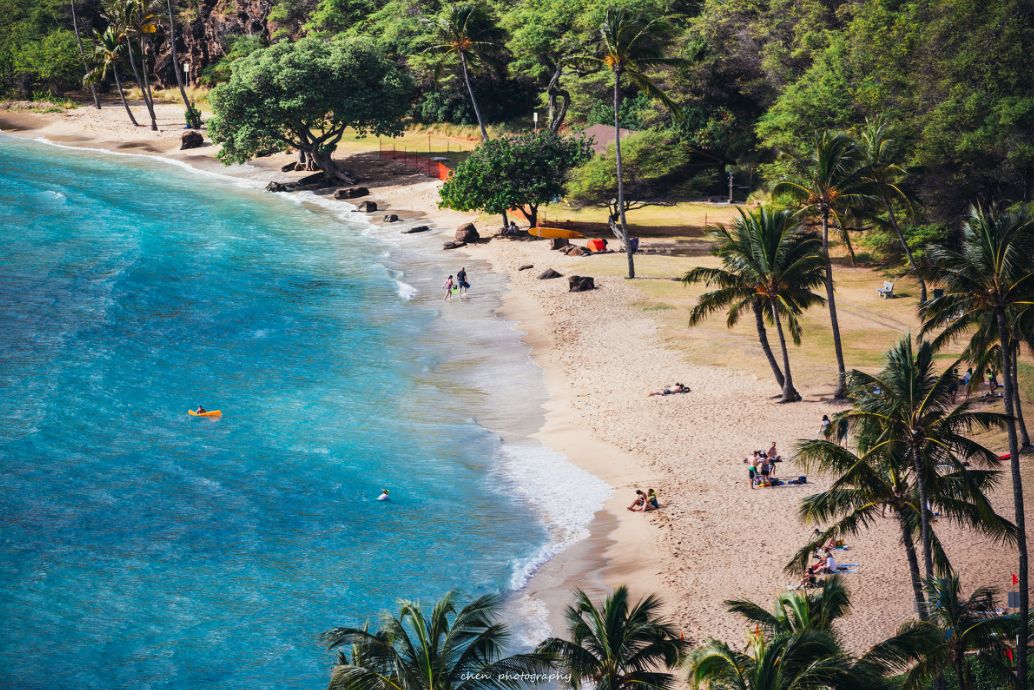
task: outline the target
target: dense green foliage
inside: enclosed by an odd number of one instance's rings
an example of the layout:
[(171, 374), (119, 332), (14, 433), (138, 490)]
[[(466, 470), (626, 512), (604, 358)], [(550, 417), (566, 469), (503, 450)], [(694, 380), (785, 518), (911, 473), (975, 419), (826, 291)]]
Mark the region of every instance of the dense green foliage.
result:
[(591, 152), (589, 142), (580, 138), (559, 136), (547, 130), (536, 133), (498, 138), (482, 143), (456, 169), (453, 175), (443, 186), (440, 193), (440, 206), (462, 211), (479, 210), (494, 214), (501, 214), (513, 209), (519, 209), (532, 227), (536, 225), (539, 205), (555, 200), (563, 194), (566, 175), (571, 168), (589, 159)]

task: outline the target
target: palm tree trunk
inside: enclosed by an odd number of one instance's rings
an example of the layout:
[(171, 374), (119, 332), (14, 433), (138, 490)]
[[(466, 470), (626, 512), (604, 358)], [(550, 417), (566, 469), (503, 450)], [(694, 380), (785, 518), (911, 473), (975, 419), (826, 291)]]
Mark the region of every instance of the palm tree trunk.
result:
[(177, 83), (185, 108), (190, 110), (190, 103), (186, 94), (176, 48), (176, 34), (175, 30), (176, 26), (173, 14), (171, 0), (166, 0), (169, 23), (169, 40), (174, 71)]
[(628, 274), (629, 279), (635, 279), (634, 258), (630, 245), (625, 209), (623, 174), (620, 141), (620, 114), (621, 92), (620, 88), (621, 70), (615, 68), (614, 73), (613, 102), (615, 135), (615, 145), (617, 188), (617, 204), (620, 223), (621, 237), (627, 258)]
[(777, 308), (773, 302), (771, 305), (771, 312), (777, 331), (782, 353), (784, 378), (783, 391), (781, 402), (796, 402), (801, 400), (801, 396), (793, 385), (787, 346)]
[(908, 563), (911, 583), (913, 591), (914, 601), (919, 619), (925, 621), (928, 617), (925, 596), (919, 569), (918, 559), (913, 540), (912, 534), (902, 513), (898, 511), (898, 520), (902, 535), (902, 543), (905, 549)]
[(1031, 444), (1030, 438), (1025, 423), (1022, 407), (1022, 394), (1020, 393), (1018, 361), (1019, 343), (1015, 343), (1012, 352), (1012, 368), (1016, 384), (1015, 407), (1016, 417), (1019, 427), (1021, 448), (1026, 449), (1030, 448)]
[(920, 290), (920, 304), (925, 304), (927, 300), (927, 286), (925, 281), (920, 274), (914, 260), (912, 252), (896, 220), (892, 205), (888, 197), (884, 193), (883, 200), (892, 227), (900, 242), (905, 253), (914, 276), (918, 283)]
[(767, 332), (763, 320), (763, 306), (757, 301), (753, 301), (752, 308), (754, 314), (759, 341), (775, 377), (781, 389), (784, 384), (784, 377), (775, 358), (767, 337)]
[(130, 120), (134, 126), (139, 126), (139, 125), (128, 104), (122, 87), (120, 78), (119, 76), (117, 64), (113, 63), (112, 65), (113, 69), (113, 74), (116, 84), (117, 89), (123, 105)]
[(1018, 551), (1018, 571), (1020, 608), (1017, 635), (1017, 690), (1027, 690), (1028, 625), (1029, 621), (1029, 569), (1026, 537), (1024, 501), (1016, 425), (1013, 419), (1016, 394), (1015, 373), (1012, 369), (1007, 325), (1004, 311), (1000, 310), (996, 315), (1000, 340), (1003, 367), (1005, 414), (1009, 418), (1006, 423), (1008, 435)]
[(137, 67), (132, 46), (132, 41), (127, 38), (126, 44), (132, 70), (137, 84), (140, 90), (151, 120), (151, 129), (155, 131), (157, 130), (156, 120), (151, 102), (148, 97), (148, 92), (144, 87), (144, 83), (140, 76), (140, 73)]
[(934, 576), (932, 550), (932, 543), (929, 518), (930, 514), (930, 508), (928, 504), (927, 490), (922, 459), (917, 448), (911, 448), (913, 470), (920, 502), (920, 525), (925, 577), (928, 583), (932, 581)]
[(141, 58), (141, 65), (149, 112), (151, 119), (151, 127), (152, 131), (157, 131), (157, 126), (153, 106), (153, 96), (151, 90), (148, 73), (146, 58), (145, 46), (142, 38), (140, 38)]
[[(79, 55), (84, 69), (88, 71), (87, 63), (82, 43), (81, 36), (78, 26), (75, 4), (75, 0), (70, 0), (73, 27), (77, 43)], [(90, 88), (93, 101), (96, 108), (101, 110), (101, 104), (97, 92), (96, 85), (91, 82)]]
[(488, 141), (489, 137), (481, 113), (477, 100), (473, 91), (469, 75), (467, 60), (464, 52), (460, 49), (459, 54), (464, 79), (478, 123), (480, 128), (483, 141)]
[(838, 371), (838, 377), (834, 397), (838, 399), (844, 398), (846, 394), (846, 372), (836, 307), (834, 289), (832, 266), (829, 252), (828, 235), (830, 210), (823, 206), (822, 213), (822, 243), (823, 257), (826, 268), (825, 284), (836, 358)]
[(957, 678), (957, 684), (958, 690), (969, 690), (969, 684), (965, 669), (964, 657), (961, 655), (955, 655), (953, 661), (954, 670)]

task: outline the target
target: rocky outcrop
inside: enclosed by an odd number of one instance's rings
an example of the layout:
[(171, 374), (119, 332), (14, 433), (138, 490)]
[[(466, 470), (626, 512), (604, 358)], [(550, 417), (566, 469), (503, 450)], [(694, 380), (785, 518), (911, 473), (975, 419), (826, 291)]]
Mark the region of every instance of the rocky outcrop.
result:
[(203, 146), (204, 142), (203, 135), (195, 130), (186, 130), (181, 136), (181, 143), (180, 150), (196, 148)]
[(479, 240), (480, 236), (474, 224), (472, 223), (467, 223), (457, 228), (455, 235), (455, 241), (462, 243), (471, 243)]
[(594, 278), (590, 277), (576, 276), (569, 276), (569, 292), (580, 292), (595, 290)]

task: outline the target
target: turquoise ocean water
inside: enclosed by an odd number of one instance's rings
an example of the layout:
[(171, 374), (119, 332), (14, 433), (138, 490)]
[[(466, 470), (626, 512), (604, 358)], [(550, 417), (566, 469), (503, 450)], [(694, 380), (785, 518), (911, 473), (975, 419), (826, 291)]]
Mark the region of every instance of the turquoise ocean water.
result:
[[(0, 688), (323, 688), (332, 658), (316, 639), (330, 625), (360, 623), (403, 596), (429, 602), (451, 588), (469, 595), (514, 588), (543, 554), (549, 528), (503, 461), (516, 453), (474, 421), (477, 406), (490, 403), (477, 390), (478, 357), (465, 352), (465, 322), (446, 317), (433, 291), (441, 276), (404, 276), (399, 251), (360, 227), (269, 194), (145, 159), (76, 152), (0, 136), (0, 393), (5, 401), (0, 413)], [(199, 404), (225, 412), (219, 421), (187, 417), (185, 410)], [(514, 381), (524, 397), (542, 383), (529, 374), (528, 382)], [(389, 504), (374, 501), (382, 485), (393, 489)], [(495, 345), (517, 342), (500, 330)], [(514, 361), (510, 375), (522, 376), (524, 363)]]

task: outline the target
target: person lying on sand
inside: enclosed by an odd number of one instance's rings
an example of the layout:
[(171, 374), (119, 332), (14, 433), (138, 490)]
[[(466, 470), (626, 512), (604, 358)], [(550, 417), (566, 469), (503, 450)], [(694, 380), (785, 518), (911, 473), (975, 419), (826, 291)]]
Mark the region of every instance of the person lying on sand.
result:
[(808, 569), (803, 576), (798, 586), (798, 589), (807, 589), (816, 588), (820, 586), (819, 580), (816, 574), (810, 569)]
[(648, 397), (687, 393), (691, 391), (689, 387), (677, 382), (671, 386), (667, 386), (660, 391), (656, 391), (648, 393)]
[(636, 498), (631, 505), (627, 506), (627, 510), (634, 512), (639, 512), (645, 510), (646, 500), (646, 495), (640, 490), (636, 488)]

